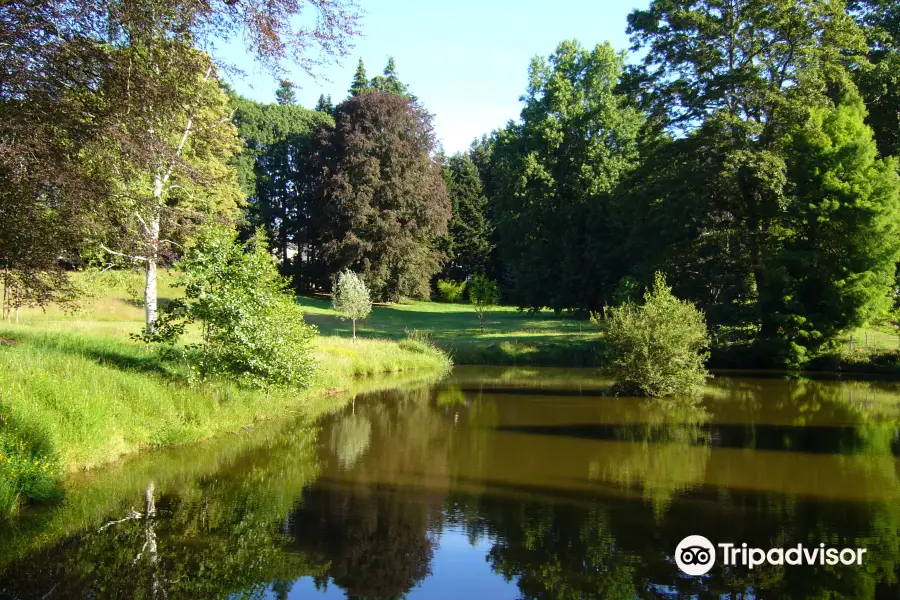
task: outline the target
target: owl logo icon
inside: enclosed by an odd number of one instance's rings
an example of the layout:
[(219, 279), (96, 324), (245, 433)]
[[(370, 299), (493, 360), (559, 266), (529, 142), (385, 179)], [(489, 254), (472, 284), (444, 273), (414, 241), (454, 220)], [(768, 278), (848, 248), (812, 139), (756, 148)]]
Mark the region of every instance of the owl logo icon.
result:
[(688, 575), (695, 576), (707, 574), (715, 563), (715, 547), (707, 538), (697, 535), (691, 535), (684, 538), (677, 546), (675, 552), (675, 561), (680, 570)]

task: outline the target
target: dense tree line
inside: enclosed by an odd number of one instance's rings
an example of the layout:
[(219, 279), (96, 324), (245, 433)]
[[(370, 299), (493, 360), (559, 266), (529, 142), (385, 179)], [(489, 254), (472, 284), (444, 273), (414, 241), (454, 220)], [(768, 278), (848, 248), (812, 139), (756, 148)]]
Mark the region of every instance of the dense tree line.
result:
[(708, 315), (721, 360), (732, 349), (745, 365), (750, 351), (756, 364), (800, 364), (828, 349), (842, 332), (887, 315), (896, 294), (895, 272), (900, 250), (900, 197), (894, 141), (900, 104), (896, 98), (897, 12), (894, 3), (829, 1), (780, 3), (710, 0), (698, 3), (658, 0), (630, 15), (628, 28), (635, 51), (643, 51), (644, 60), (628, 66), (608, 45), (585, 50), (576, 42), (563, 42), (550, 57), (532, 61), (520, 120), (474, 142), (468, 154), (479, 171), (494, 248), (487, 268), (502, 282), (505, 300), (527, 309), (592, 310), (638, 296), (660, 269), (679, 296), (696, 302)]
[(845, 330), (886, 316), (895, 302), (900, 244), (900, 186), (896, 156), (900, 151), (900, 10), (888, 0), (789, 0), (775, 4), (758, 0), (654, 0), (629, 16), (627, 25), (637, 63), (606, 43), (589, 48), (569, 40), (529, 65), (520, 119), (476, 140), (468, 151), (447, 157), (438, 149), (428, 112), (399, 76), (394, 58), (373, 78), (360, 60), (344, 101), (322, 95), (313, 110), (297, 106), (293, 83), (281, 79), (273, 105), (239, 98), (217, 80), (222, 66), (203, 50), (214, 37), (249, 31), (249, 48), (274, 71), (287, 59), (313, 70), (302, 50), (315, 41), (327, 55), (345, 55), (344, 42), (355, 33), (356, 15), (338, 2), (315, 3), (323, 22), (317, 30), (290, 31), (290, 17), (303, 7), (293, 2), (214, 3), (168, 0), (137, 4), (21, 1), (3, 4), (0, 52), (6, 68), (0, 75), (0, 195), (0, 266), (5, 283), (4, 308), (66, 299), (65, 270), (88, 259), (141, 264), (147, 270), (147, 327), (155, 323), (155, 266), (176, 256), (199, 222), (218, 219), (265, 229), (273, 253), (299, 290), (329, 289), (334, 275), (347, 268), (361, 274), (375, 301), (428, 296), (438, 277), (462, 281), (484, 273), (500, 283), (502, 301), (532, 310), (591, 311), (639, 296), (660, 270), (677, 294), (704, 310), (719, 350), (750, 351), (758, 363), (799, 364), (827, 350)]

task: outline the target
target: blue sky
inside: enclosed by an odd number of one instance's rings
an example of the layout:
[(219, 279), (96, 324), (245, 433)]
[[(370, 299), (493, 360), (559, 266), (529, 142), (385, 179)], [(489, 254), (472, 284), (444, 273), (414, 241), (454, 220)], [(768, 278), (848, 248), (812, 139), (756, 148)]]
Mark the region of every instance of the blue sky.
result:
[[(341, 65), (322, 68), (322, 77), (315, 81), (300, 71), (288, 77), (298, 86), (297, 95), (300, 104), (312, 108), (321, 93), (330, 94), (336, 104), (345, 98), (359, 57), (363, 58), (369, 78), (380, 73), (389, 55), (394, 56), (399, 77), (435, 117), (435, 130), (446, 151), (453, 152), (467, 148), (472, 139), (517, 118), (521, 107), (518, 97), (525, 91), (529, 61), (534, 55), (549, 55), (561, 40), (576, 38), (586, 47), (608, 40), (618, 49), (627, 49), (626, 17), (632, 9), (647, 7), (649, 0), (565, 0), (554, 2), (531, 0), (457, 0), (453, 2), (422, 0), (359, 0), (365, 13), (361, 25), (363, 36), (356, 39), (355, 47)], [(223, 58), (240, 66), (248, 73), (242, 79), (229, 79), (239, 93), (260, 101), (274, 101), (275, 79), (253, 64), (236, 42), (223, 51)]]

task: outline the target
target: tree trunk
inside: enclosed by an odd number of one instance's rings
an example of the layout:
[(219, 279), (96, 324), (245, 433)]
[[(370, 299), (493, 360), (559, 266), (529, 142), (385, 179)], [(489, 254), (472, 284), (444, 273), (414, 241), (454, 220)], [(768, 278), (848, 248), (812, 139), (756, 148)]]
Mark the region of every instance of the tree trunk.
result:
[(148, 227), (148, 248), (146, 260), (145, 305), (146, 331), (151, 334), (154, 330), (157, 318), (157, 273), (160, 230), (160, 215), (162, 203), (163, 181), (161, 175), (157, 174), (154, 178), (154, 205), (152, 217)]
[(356, 319), (352, 319), (353, 336), (353, 340), (356, 340)]

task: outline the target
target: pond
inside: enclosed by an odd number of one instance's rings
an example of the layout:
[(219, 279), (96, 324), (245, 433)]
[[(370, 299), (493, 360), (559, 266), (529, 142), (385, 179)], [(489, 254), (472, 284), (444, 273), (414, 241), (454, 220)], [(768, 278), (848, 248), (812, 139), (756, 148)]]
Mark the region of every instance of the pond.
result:
[[(608, 383), (584, 370), (460, 368), (437, 384), (364, 395), (316, 423), (281, 421), (197, 447), (146, 454), (106, 470), (73, 478), (63, 503), (31, 513), (0, 536), (0, 598), (279, 598), (540, 599), (706, 597), (797, 598), (867, 598), (897, 596), (900, 555), (899, 383), (717, 375), (699, 403), (669, 402), (603, 395)], [(675, 562), (676, 546), (691, 534), (750, 548), (866, 548), (862, 564), (742, 565), (717, 563), (703, 576), (686, 575)]]

